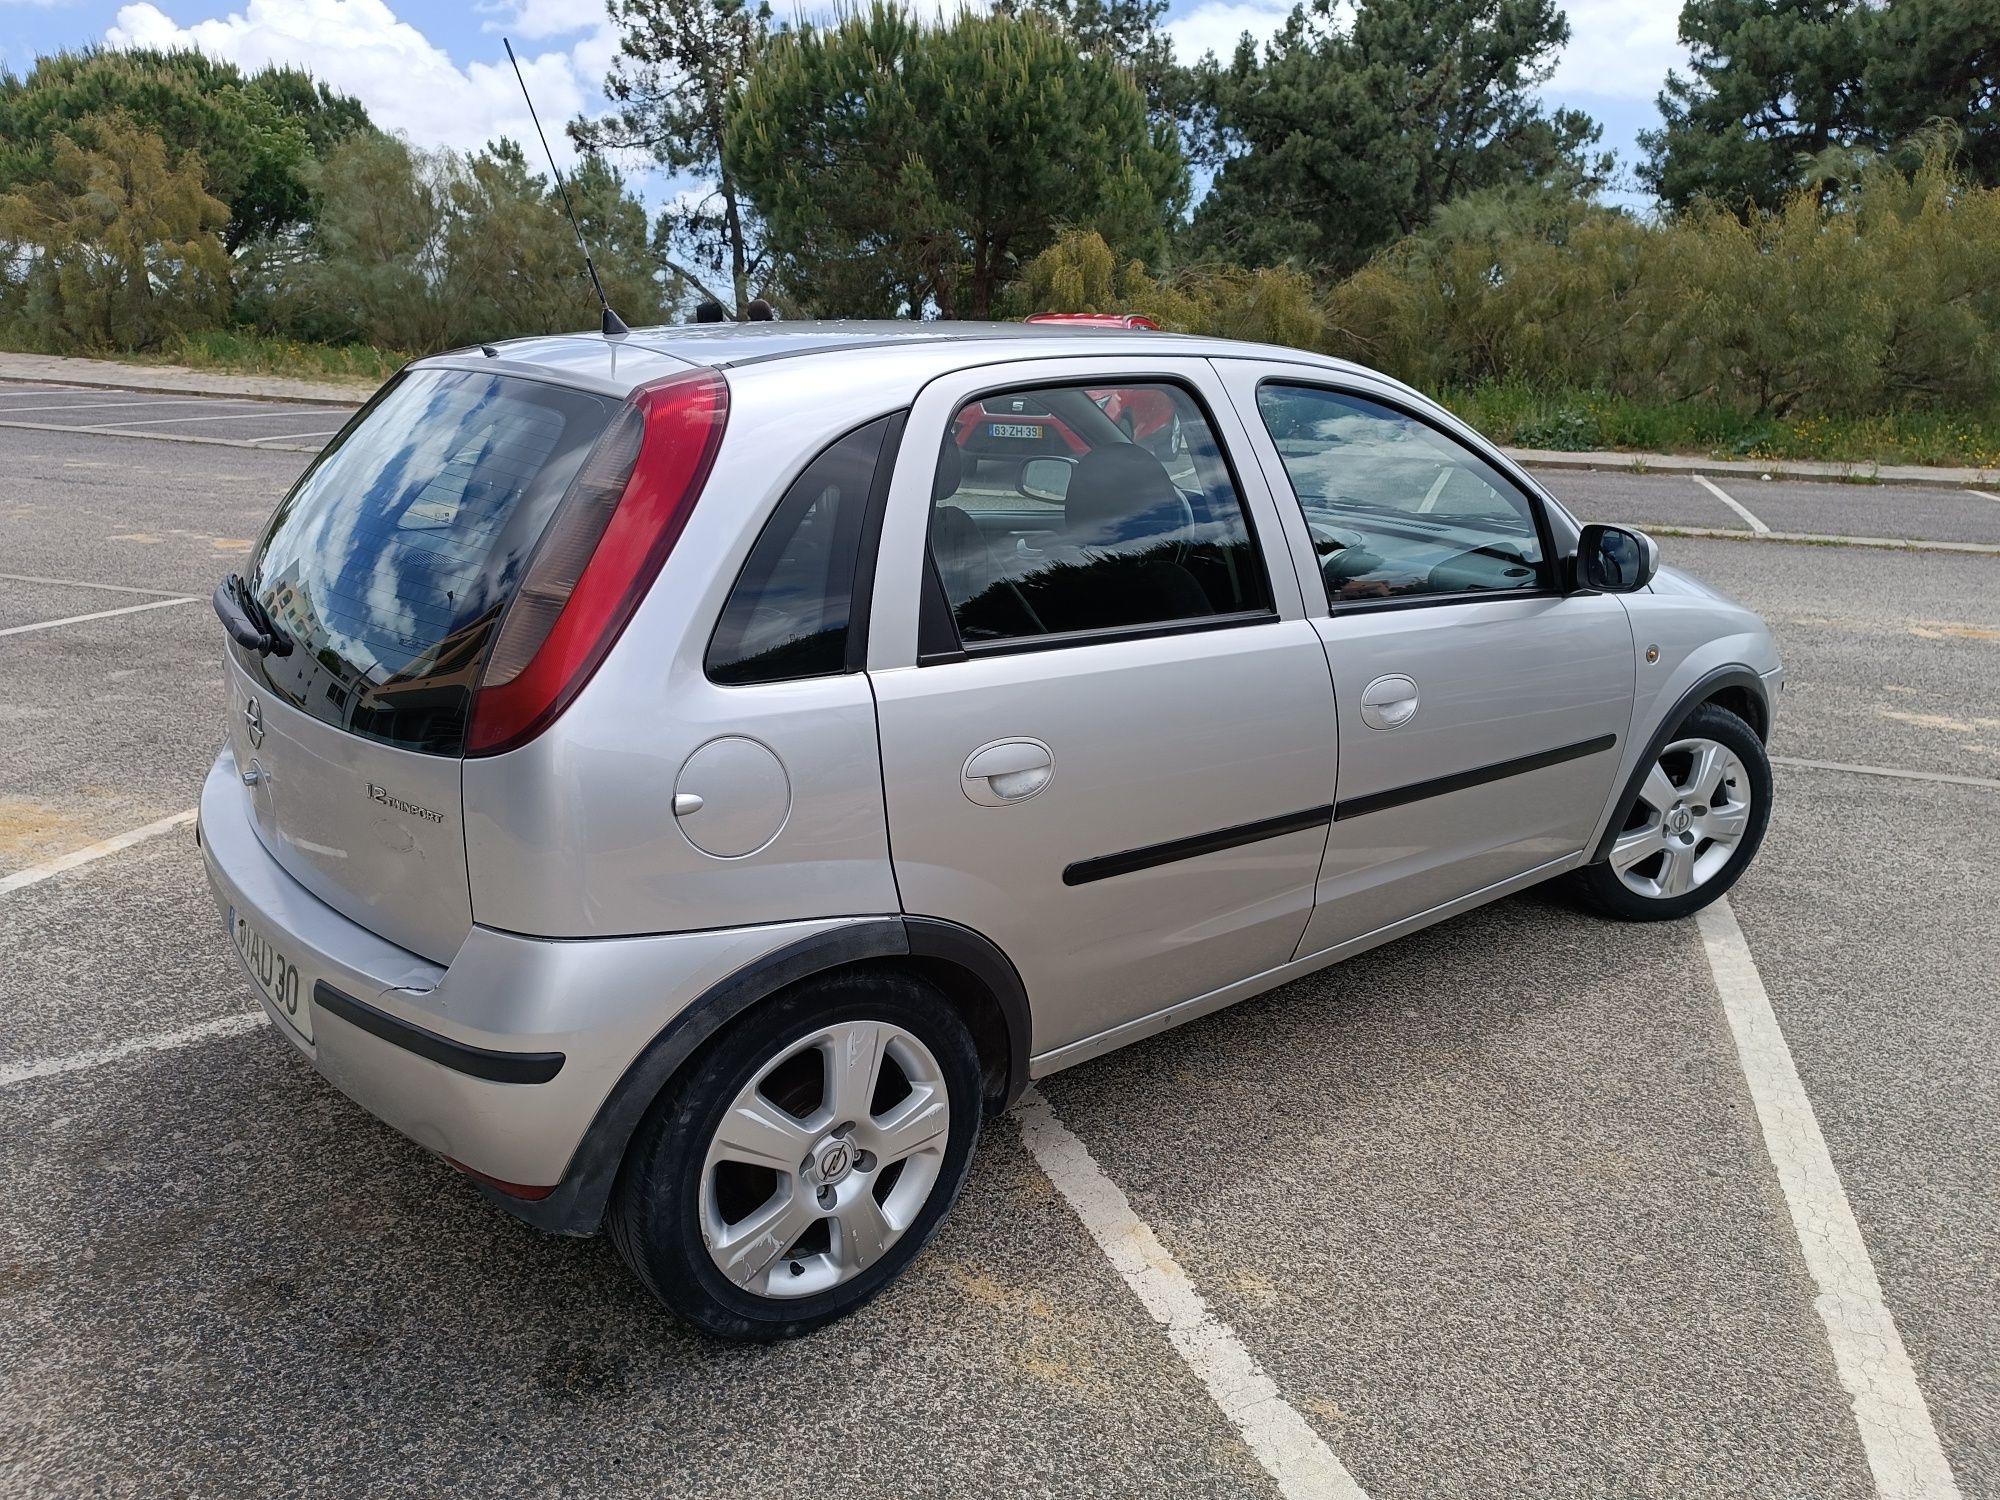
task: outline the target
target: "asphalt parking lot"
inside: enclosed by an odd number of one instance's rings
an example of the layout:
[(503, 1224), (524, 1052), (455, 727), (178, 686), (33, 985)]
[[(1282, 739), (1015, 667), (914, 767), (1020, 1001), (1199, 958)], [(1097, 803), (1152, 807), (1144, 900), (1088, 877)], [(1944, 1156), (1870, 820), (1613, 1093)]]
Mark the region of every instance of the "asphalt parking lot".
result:
[[(873, 1310), (806, 1341), (769, 1350), (717, 1345), (693, 1335), (647, 1301), (604, 1242), (545, 1239), (486, 1208), (451, 1170), (359, 1112), (269, 1036), (232, 962), (183, 823), (220, 732), (218, 628), (205, 600), (339, 412), (235, 412), (256, 403), (58, 412), (64, 391), (1, 388), (0, 450), (0, 1174), (0, 1494), (1363, 1495), (1374, 1497), (1737, 1497), (2000, 1496), (2000, 908), (2000, 555), (1666, 536), (1665, 555), (1764, 612), (1790, 671), (1774, 741), (1778, 797), (1765, 849), (1729, 901), (1757, 984), (1751, 999), (1715, 924), (1609, 927), (1540, 892), (1501, 903), (1045, 1082), (1038, 1093), (1158, 1248), (1138, 1270), (1080, 1209), (1030, 1111), (992, 1124), (966, 1193), (931, 1251)], [(1769, 531), (2000, 545), (2000, 503), (1963, 492), (1726, 484)], [(1750, 1002), (1767, 1004), (1812, 1117), (1855, 1235), (1828, 1228), (1760, 1108), (1774, 1075), (1741, 1040)], [(1866, 1249), (1842, 1274), (1873, 1285), (1908, 1358), (1889, 1461), (1843, 1385), (1842, 1328), (1873, 1338), (1865, 1295), (1826, 1292), (1825, 1247)], [(1688, 477), (1550, 472), (1548, 482), (1583, 515), (1685, 529), (1755, 530)], [(1226, 1332), (1351, 1488), (1308, 1466), (1277, 1476), (1208, 1372)], [(1137, 1289), (1170, 1264), (1209, 1320), (1163, 1327)], [(164, 830), (60, 870), (63, 858), (165, 823)]]
[(0, 428), (87, 433), (129, 433), (168, 441), (313, 453), (346, 422), (353, 406), (210, 396), (175, 396), (104, 388), (0, 382)]

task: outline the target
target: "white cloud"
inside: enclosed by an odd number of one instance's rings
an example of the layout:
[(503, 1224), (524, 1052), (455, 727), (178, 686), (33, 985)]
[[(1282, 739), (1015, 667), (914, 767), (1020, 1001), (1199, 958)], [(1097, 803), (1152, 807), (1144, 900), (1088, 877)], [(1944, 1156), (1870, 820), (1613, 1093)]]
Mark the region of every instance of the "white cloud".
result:
[[(105, 39), (112, 47), (193, 47), (250, 69), (279, 62), (309, 69), (317, 78), (360, 99), (378, 126), (407, 134), (416, 145), (472, 151), (504, 133), (536, 154), (532, 123), (505, 55), (461, 67), (414, 26), (398, 18), (383, 0), (250, 0), (243, 11), (181, 27), (150, 0), (121, 7)], [(575, 159), (561, 126), (595, 99), (603, 71), (605, 24), (572, 47), (521, 56), (521, 69), (560, 161)]]
[(1582, 94), (1650, 100), (1659, 92), (1669, 68), (1683, 65), (1687, 55), (1677, 36), (1679, 6), (1660, 0), (1566, 0), (1572, 36), (1543, 92), (1552, 95)]
[(503, 0), (496, 4), (482, 4), (477, 8), (491, 17), (482, 24), (482, 30), (535, 39), (570, 34), (602, 23), (601, 7), (594, 8), (568, 0)]
[(1173, 40), (1177, 59), (1187, 64), (1212, 51), (1225, 62), (1233, 55), (1240, 36), (1247, 31), (1261, 44), (1283, 25), (1293, 7), (1290, 0), (1203, 0), (1189, 11), (1169, 18), (1165, 28)]

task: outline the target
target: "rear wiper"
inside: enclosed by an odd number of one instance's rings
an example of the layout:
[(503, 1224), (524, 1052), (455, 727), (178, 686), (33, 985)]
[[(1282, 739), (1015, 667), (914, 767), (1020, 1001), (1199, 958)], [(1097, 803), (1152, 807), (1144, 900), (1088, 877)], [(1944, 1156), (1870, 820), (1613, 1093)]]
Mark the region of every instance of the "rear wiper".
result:
[(261, 656), (288, 656), (294, 647), (291, 639), (277, 627), (239, 575), (230, 572), (218, 585), (212, 597), (213, 606), (228, 635), (239, 644)]

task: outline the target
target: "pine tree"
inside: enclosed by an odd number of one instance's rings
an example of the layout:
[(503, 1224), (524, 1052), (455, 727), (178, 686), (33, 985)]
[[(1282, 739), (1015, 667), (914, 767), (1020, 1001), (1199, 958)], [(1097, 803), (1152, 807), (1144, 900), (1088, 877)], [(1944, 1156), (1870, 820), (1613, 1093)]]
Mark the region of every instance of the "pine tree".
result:
[(1586, 191), (1609, 173), (1610, 160), (1591, 151), (1602, 132), (1587, 116), (1572, 110), (1545, 111), (1534, 96), (1570, 31), (1556, 0), (1361, 0), (1350, 21), (1331, 0), (1300, 4), (1261, 54), (1246, 38), (1227, 65), (1210, 61), (1198, 70), (1198, 90), (1221, 136), (1211, 155), (1223, 161), (1213, 192), (1196, 213), (1193, 238), (1198, 247), (1252, 265), (1294, 260), (1338, 270), (1352, 269), (1378, 248), (1423, 226), (1440, 205), (1467, 193), (1515, 182), (1555, 182)]
[(1640, 137), (1648, 156), (1638, 175), (1672, 208), (1708, 198), (1736, 211), (1773, 210), (1796, 188), (1826, 181), (1834, 163), (1846, 158), (1850, 177), (1872, 156), (1908, 146), (1912, 162), (1922, 154), (1926, 129), (1941, 120), (1960, 133), (1964, 164), (1983, 184), (2000, 184), (2000, 6), (1986, 0), (1685, 0), (1679, 32), (1692, 51), (1688, 74), (1672, 73), (1659, 99), (1663, 127)]
[[(766, 0), (608, 0), (608, 14), (621, 31), (620, 51), (603, 86), (615, 109), (605, 118), (571, 123), (571, 138), (586, 152), (641, 148), (672, 173), (694, 175), (699, 185), (681, 194), (662, 211), (655, 229), (655, 249), (675, 279), (733, 308), (739, 320), (762, 287), (767, 265), (760, 224), (749, 210), (723, 150), (731, 103), (770, 35), (771, 13)], [(719, 267), (727, 281), (711, 291), (712, 267)]]
[(801, 305), (831, 313), (987, 317), (1019, 268), (1053, 241), (1060, 226), (1096, 227), (1121, 255), (1156, 254), (1185, 197), (1186, 174), (1170, 124), (1153, 120), (1129, 72), (1108, 58), (1084, 58), (1074, 40), (1039, 16), (962, 14), (932, 23), (880, 5), (827, 27), (806, 26), (773, 40), (733, 110), (724, 160), (766, 224), (783, 289)]

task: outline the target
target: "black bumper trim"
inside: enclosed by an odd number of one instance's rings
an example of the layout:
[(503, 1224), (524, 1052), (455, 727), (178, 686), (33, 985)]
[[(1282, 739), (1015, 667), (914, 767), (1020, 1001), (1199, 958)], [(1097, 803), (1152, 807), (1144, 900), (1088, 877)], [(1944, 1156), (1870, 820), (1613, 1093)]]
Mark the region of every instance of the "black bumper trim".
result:
[(565, 1054), (558, 1052), (513, 1052), (478, 1047), (447, 1038), (406, 1022), (355, 998), (320, 980), (313, 985), (314, 1006), (368, 1033), (443, 1066), (485, 1081), (513, 1084), (542, 1084), (554, 1079), (564, 1064)]

